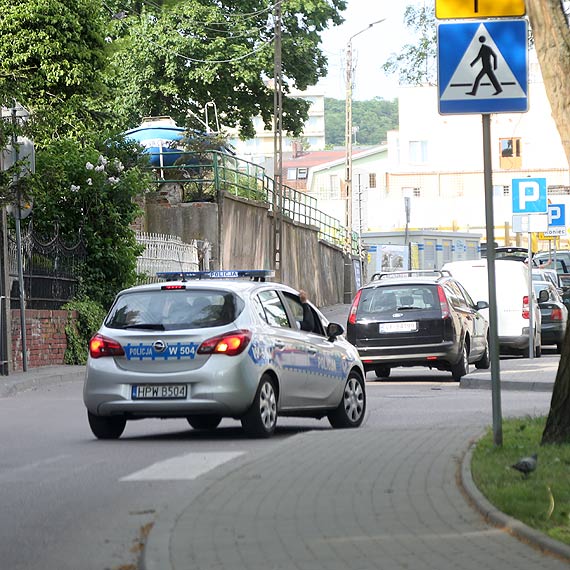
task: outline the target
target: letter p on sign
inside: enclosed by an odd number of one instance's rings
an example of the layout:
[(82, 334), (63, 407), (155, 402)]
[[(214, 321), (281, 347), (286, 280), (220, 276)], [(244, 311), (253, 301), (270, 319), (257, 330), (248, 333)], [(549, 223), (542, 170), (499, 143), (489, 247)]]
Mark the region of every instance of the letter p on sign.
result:
[(546, 179), (542, 178), (526, 178), (522, 179), (513, 179), (513, 191), (512, 195), (513, 203), (513, 213), (546, 213), (548, 209)]
[(555, 226), (558, 227), (565, 227), (566, 224), (565, 219), (565, 204), (548, 204), (548, 223), (549, 227)]

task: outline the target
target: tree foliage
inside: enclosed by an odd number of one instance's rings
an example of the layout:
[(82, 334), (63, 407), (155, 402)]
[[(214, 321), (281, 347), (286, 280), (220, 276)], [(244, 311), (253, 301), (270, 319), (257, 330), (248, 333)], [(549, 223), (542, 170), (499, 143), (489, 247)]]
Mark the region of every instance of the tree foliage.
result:
[(435, 84), (436, 76), (437, 41), (437, 31), (435, 15), (435, 3), (424, 3), (420, 6), (408, 5), (405, 10), (404, 17), (404, 22), (407, 28), (411, 30), (416, 42), (404, 45), (399, 53), (392, 55), (382, 67), (388, 75), (398, 75), (400, 82), (405, 85)]
[[(387, 140), (387, 131), (398, 128), (398, 101), (387, 101), (377, 97), (368, 101), (352, 101), (353, 126), (358, 128), (355, 136), (357, 144), (366, 145), (379, 145)], [(346, 119), (346, 106), (344, 100), (325, 98), (325, 128), (327, 145), (345, 145)]]
[[(255, 135), (251, 118), (261, 115), (267, 125), (271, 125), (274, 106), (272, 83), (274, 72), (274, 45), (275, 27), (272, 14), (273, 5), (261, 0), (186, 0), (182, 2), (131, 2), (122, 0), (106, 2), (111, 11), (123, 11), (124, 16), (111, 22), (114, 49), (107, 81), (115, 96), (114, 107), (123, 126), (137, 124), (143, 116), (170, 115), (181, 125), (196, 126), (196, 121), (188, 121), (188, 116), (202, 118), (205, 106), (212, 101), (217, 108), (221, 122), (228, 127), (238, 127), (245, 138)], [(320, 32), (332, 22), (341, 23), (339, 11), (345, 8), (346, 0), (282, 0), (282, 61), (284, 98), (283, 103), (283, 128), (293, 134), (299, 135), (309, 107), (305, 100), (285, 97), (292, 88), (304, 89), (313, 84), (326, 73), (326, 59), (319, 48)]]
[(11, 108), (15, 99), (32, 114), (27, 126), (37, 146), (42, 147), (54, 138), (91, 129), (100, 129), (100, 117), (105, 106), (107, 93), (104, 85), (102, 72), (106, 68), (108, 48), (104, 39), (105, 23), (98, 0), (0, 0), (0, 105)]

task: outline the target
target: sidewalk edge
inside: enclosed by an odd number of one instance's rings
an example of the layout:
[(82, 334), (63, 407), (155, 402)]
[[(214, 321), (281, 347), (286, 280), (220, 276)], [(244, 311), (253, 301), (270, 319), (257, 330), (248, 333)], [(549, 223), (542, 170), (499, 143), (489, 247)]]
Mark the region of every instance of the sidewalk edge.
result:
[(555, 540), (497, 509), (479, 490), (472, 479), (471, 468), (471, 462), (476, 441), (472, 441), (463, 456), (459, 470), (459, 482), (468, 499), (487, 521), (496, 526), (502, 528), (517, 538), (537, 548), (546, 553), (560, 557), (570, 562), (570, 546)]

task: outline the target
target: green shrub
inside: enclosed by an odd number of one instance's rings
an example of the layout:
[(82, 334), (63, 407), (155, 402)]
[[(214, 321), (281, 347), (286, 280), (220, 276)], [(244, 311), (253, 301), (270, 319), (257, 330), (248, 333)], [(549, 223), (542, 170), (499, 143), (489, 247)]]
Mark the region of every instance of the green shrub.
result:
[(91, 337), (96, 333), (100, 326), (106, 315), (105, 309), (98, 303), (86, 297), (73, 300), (65, 304), (62, 309), (75, 312), (76, 317), (69, 319), (65, 329), (67, 341), (67, 346), (64, 358), (65, 364), (74, 365), (85, 365), (87, 361), (88, 349), (88, 344)]

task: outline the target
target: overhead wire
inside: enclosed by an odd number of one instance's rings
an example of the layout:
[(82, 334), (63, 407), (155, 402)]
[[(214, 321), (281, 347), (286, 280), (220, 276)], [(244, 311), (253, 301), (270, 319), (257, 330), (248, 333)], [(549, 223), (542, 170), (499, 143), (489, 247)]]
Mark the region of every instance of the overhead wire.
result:
[[(214, 64), (231, 63), (245, 59), (254, 55), (263, 49), (274, 41), (274, 34), (271, 37), (264, 41), (258, 46), (247, 53), (227, 59), (219, 59), (217, 60), (192, 58), (171, 50), (171, 54), (184, 60), (189, 62), (196, 63)], [(232, 17), (237, 15), (251, 17), (267, 12), (283, 2), (285, 0), (279, 0), (276, 3), (262, 10), (245, 14), (230, 14)], [(223, 33), (227, 33), (229, 38), (233, 37), (236, 39), (250, 37), (250, 34), (241, 34), (230, 36), (232, 30), (220, 30), (213, 28), (207, 28), (215, 32), (218, 36)], [(196, 24), (207, 24), (207, 26), (216, 25), (228, 25), (228, 22), (208, 22), (192, 21)], [(159, 9), (162, 7), (148, 0), (143, 0), (143, 4), (150, 5)], [(149, 38), (145, 38), (148, 42), (161, 48), (165, 48), (157, 42)], [(262, 28), (257, 28), (250, 31), (260, 33), (266, 30), (265, 26)], [(139, 12), (133, 12), (140, 18), (144, 15)], [(122, 14), (128, 14), (127, 10), (122, 10)]]

